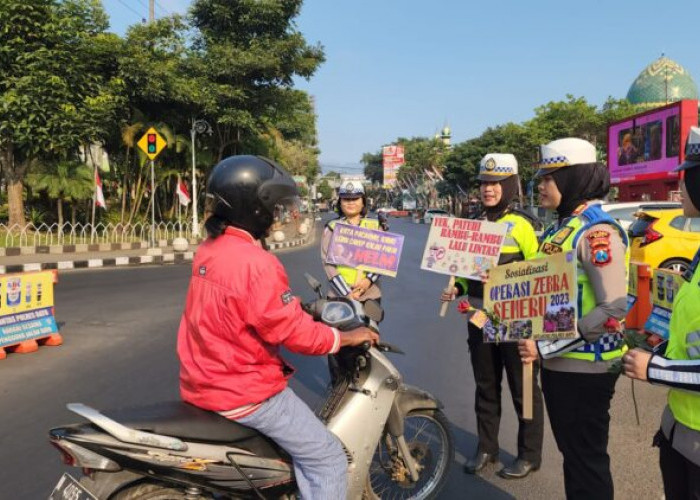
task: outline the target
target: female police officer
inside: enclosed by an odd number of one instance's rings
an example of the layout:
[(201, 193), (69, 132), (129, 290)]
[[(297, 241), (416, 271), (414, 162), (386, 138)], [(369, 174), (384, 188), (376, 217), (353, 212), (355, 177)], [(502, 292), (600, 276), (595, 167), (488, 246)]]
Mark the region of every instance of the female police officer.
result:
[(336, 223), (350, 224), (371, 229), (380, 229), (380, 222), (375, 219), (366, 218), (367, 206), (364, 188), (360, 182), (350, 180), (342, 183), (339, 189), (339, 199), (337, 207), (338, 218), (328, 222), (324, 231), (321, 247), (321, 255), (326, 273), (335, 295), (342, 296), (347, 296), (363, 302), (370, 299), (378, 301), (381, 297), (381, 291), (378, 283), (379, 275), (374, 273), (367, 273), (349, 266), (327, 264), (326, 259), (331, 239)]
[[(501, 409), (501, 385), (503, 370), (505, 368), (514, 406), (519, 417), (518, 444), (518, 456), (515, 462), (499, 471), (501, 477), (512, 479), (522, 478), (540, 467), (543, 432), (543, 414), (542, 397), (537, 382), (537, 376), (533, 377), (533, 419), (529, 421), (522, 418), (523, 389), (522, 382), (522, 363), (519, 357), (517, 346), (511, 343), (484, 343), (482, 330), (470, 322), (468, 326), (470, 355), (476, 384), (475, 409), (477, 417), (478, 447), (475, 455), (465, 466), (465, 471), (473, 474), (480, 471), (489, 463), (496, 461), (499, 449), (498, 438)], [(509, 224), (509, 228), (498, 263), (503, 264), (532, 258), (536, 255), (538, 245), (533, 224), (539, 225), (529, 214), (517, 208), (520, 190), (517, 159), (511, 154), (488, 154), (481, 160), (479, 175), (481, 200), (485, 210), (478, 218)], [(445, 290), (442, 300), (453, 300), (456, 295), (468, 294), (471, 304), (481, 308), (483, 297), (483, 282), (457, 277), (454, 290)]]
[(577, 327), (580, 337), (572, 340), (542, 341), (520, 340), (520, 350), (523, 361), (528, 362), (543, 357), (542, 387), (553, 433), (564, 460), (565, 491), (568, 499), (613, 499), (614, 492), (607, 449), (609, 428), (609, 408), (618, 376), (608, 372), (610, 365), (624, 353), (622, 338), (619, 334), (607, 332), (605, 325), (611, 317), (620, 321), (626, 314), (627, 253), (628, 241), (625, 231), (600, 208), (600, 199), (608, 194), (610, 184), (608, 168), (596, 161), (596, 152), (593, 145), (581, 139), (567, 138), (554, 141), (541, 147), (540, 181), (539, 190), (541, 206), (558, 212), (558, 221), (545, 231), (537, 257), (572, 250), (577, 254), (579, 302)]
[[(662, 417), (661, 428), (654, 441), (660, 448), (660, 463), (666, 500), (700, 499), (700, 393), (700, 303), (700, 248), (690, 267), (684, 277), (687, 282), (682, 287), (675, 299), (670, 324), (668, 346), (664, 357), (639, 350), (629, 351), (623, 358), (625, 373), (629, 377), (669, 386), (668, 404)], [(684, 179), (681, 183), (684, 216), (689, 217), (700, 217), (700, 128), (692, 127), (686, 148), (686, 160), (677, 170), (684, 171)]]

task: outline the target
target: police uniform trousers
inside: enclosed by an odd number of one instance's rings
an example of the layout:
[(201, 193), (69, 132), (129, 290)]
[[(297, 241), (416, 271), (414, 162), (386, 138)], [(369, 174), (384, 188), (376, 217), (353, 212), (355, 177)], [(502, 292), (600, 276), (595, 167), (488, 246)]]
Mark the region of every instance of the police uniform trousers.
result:
[(610, 459), (607, 451), (610, 419), (609, 410), (619, 374), (608, 373), (594, 374), (553, 371), (542, 368), (542, 388), (553, 434), (559, 450), (563, 456), (564, 475), (566, 498), (570, 500), (612, 500), (614, 496), (613, 480), (610, 471)]
[(671, 444), (662, 431), (659, 431), (655, 437), (654, 444), (658, 445), (660, 449), (660, 467), (662, 474), (665, 496), (666, 500), (700, 500), (700, 467), (689, 460), (673, 448)]
[(542, 396), (538, 382), (539, 362), (533, 365), (533, 420), (522, 420), (522, 397), (523, 393), (522, 366), (516, 342), (492, 343), (483, 343), (483, 331), (469, 322), (468, 327), (468, 342), (476, 386), (475, 403), (475, 410), (477, 418), (478, 444), (478, 451), (498, 456), (499, 450), (498, 438), (501, 414), (501, 390), (503, 370), (505, 370), (515, 410), (519, 419), (518, 438), (518, 457), (539, 466), (541, 462), (541, 454), (543, 435), (543, 409)]

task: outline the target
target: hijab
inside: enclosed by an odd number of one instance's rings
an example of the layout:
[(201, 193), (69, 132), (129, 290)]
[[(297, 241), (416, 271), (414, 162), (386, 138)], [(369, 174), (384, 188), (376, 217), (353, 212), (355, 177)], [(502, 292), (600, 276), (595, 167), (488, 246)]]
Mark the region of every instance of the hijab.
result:
[(519, 201), (520, 194), (519, 175), (512, 175), (499, 182), (501, 186), (502, 194), (498, 204), (492, 207), (485, 207), (486, 219), (492, 222), (498, 220), (509, 207), (515, 202)]
[(559, 215), (559, 220), (569, 217), (578, 206), (587, 201), (604, 198), (608, 194), (610, 187), (610, 178), (608, 168), (601, 163), (579, 164), (558, 169), (551, 174), (561, 194), (561, 201), (556, 210)]

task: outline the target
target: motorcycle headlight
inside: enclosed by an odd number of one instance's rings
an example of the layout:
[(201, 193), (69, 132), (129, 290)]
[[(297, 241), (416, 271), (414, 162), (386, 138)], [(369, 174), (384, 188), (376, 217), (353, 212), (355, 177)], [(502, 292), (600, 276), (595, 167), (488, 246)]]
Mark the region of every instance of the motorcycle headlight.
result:
[(348, 304), (344, 302), (329, 302), (324, 305), (321, 318), (324, 323), (331, 325), (337, 325), (348, 321), (354, 317), (355, 315), (353, 308)]

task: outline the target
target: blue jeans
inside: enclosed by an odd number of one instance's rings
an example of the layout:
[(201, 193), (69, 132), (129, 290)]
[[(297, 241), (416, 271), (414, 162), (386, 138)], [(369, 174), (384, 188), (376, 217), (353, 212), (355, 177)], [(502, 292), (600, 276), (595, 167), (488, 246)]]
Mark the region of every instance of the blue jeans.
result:
[(308, 407), (289, 387), (264, 402), (254, 413), (238, 419), (237, 422), (255, 429), (271, 438), (292, 456), (297, 486), (303, 500), (345, 500), (347, 490), (347, 459), (342, 446), (337, 437), (327, 430), (323, 424)]

